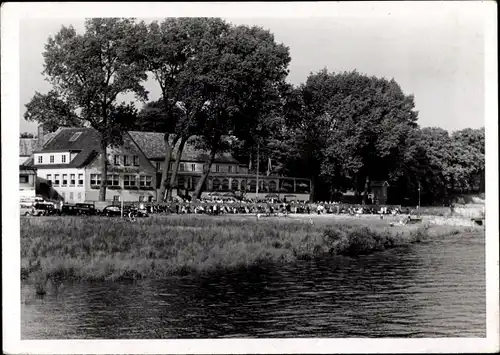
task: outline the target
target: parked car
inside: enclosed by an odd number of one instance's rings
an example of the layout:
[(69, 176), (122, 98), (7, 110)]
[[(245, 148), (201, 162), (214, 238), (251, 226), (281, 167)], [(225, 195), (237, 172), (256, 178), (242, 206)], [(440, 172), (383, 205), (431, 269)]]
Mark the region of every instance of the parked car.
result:
[(35, 203), (32, 210), (32, 215), (38, 216), (42, 216), (55, 215), (59, 214), (59, 210), (55, 209), (53, 204), (49, 203)]
[(121, 211), (120, 207), (112, 205), (108, 206), (107, 206), (102, 210), (101, 215), (108, 216), (108, 217), (117, 216), (121, 216)]
[(95, 215), (98, 213), (97, 212), (94, 205), (93, 204), (85, 203), (76, 203), (75, 206), (78, 211), (80, 215)]
[[(125, 217), (129, 215), (131, 212), (134, 216), (139, 217), (148, 217), (149, 215), (146, 209), (139, 209), (135, 207), (131, 206), (124, 206), (123, 211), (123, 216)], [(111, 205), (107, 206), (102, 210), (101, 215), (108, 216), (108, 217), (117, 216), (121, 216), (121, 210), (119, 206)]]
[(68, 205), (63, 205), (61, 209), (61, 215), (79, 215), (79, 209), (74, 205), (66, 204)]
[(23, 216), (29, 216), (33, 214), (33, 209), (34, 209), (32, 205), (30, 204), (21, 204), (20, 209), (20, 215)]

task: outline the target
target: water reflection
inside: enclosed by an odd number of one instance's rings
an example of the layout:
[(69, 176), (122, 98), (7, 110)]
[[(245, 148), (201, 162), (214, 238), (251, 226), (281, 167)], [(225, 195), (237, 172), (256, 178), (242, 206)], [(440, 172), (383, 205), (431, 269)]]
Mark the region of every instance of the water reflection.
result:
[(57, 292), (51, 292), (42, 299), (35, 298), (30, 285), (22, 284), (22, 339), (59, 339), (90, 338), (97, 339), (132, 338), (289, 337), (390, 337), (485, 336), (485, 295), (484, 236), (458, 235), (434, 242), (396, 249), (357, 258), (338, 257), (316, 261), (301, 261), (294, 264), (255, 268), (245, 271), (228, 272), (194, 277), (174, 277), (159, 281), (144, 281), (137, 283), (67, 284)]

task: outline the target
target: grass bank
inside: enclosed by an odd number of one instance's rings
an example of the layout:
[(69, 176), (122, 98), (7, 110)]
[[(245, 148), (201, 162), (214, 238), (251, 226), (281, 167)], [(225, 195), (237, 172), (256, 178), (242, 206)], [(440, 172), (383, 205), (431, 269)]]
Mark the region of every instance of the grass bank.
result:
[(473, 227), (439, 226), (400, 226), (390, 227), (386, 220), (319, 220), (311, 224), (309, 219), (271, 218), (258, 220), (254, 217), (242, 216), (217, 217), (189, 215), (185, 216), (151, 217), (132, 223), (116, 218), (92, 217), (53, 217), (21, 219), (21, 277), (31, 279), (43, 288), (44, 281), (67, 279), (95, 281), (102, 280), (117, 280), (164, 277), (170, 275), (181, 275), (247, 267), (262, 263), (284, 263), (324, 256), (329, 254), (354, 256), (418, 242), (448, 234), (455, 234)]

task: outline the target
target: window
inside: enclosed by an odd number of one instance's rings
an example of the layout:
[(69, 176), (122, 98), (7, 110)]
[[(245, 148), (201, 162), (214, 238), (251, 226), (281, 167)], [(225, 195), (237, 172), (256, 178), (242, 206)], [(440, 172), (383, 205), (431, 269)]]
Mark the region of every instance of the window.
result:
[(54, 155), (50, 155), (49, 159), (50, 163), (54, 163)]
[(231, 173), (232, 173), (232, 166), (228, 166), (228, 172)]
[(113, 202), (119, 202), (119, 197), (120, 196), (117, 195), (113, 196)]
[(66, 174), (62, 174), (62, 186), (66, 186), (68, 183), (68, 175)]
[(70, 192), (70, 197), (68, 198), (72, 201), (74, 197), (74, 193), (72, 192)]
[(107, 185), (110, 186), (119, 186), (119, 175), (115, 174), (108, 174), (107, 177)]
[(73, 186), (74, 186), (76, 182), (75, 179), (75, 174), (70, 174), (70, 185)]
[(51, 181), (52, 181), (52, 175), (51, 174), (47, 174), (46, 176), (46, 180)]
[(131, 175), (124, 175), (124, 187), (131, 187), (136, 186), (135, 176)]
[(114, 165), (119, 166), (120, 164), (120, 155), (114, 155)]
[(140, 195), (142, 196), (139, 196), (139, 202), (143, 202), (144, 200), (144, 196)]
[(76, 141), (80, 136), (82, 132), (77, 132), (73, 134), (69, 140), (71, 142)]
[(66, 155), (62, 155), (61, 159), (62, 161), (62, 163), (66, 163)]
[(28, 175), (19, 175), (19, 182), (22, 183), (28, 183), (29, 179), (28, 180)]
[(133, 165), (135, 166), (139, 166), (139, 157), (137, 156), (133, 156)]
[(191, 164), (191, 171), (196, 171), (196, 164)]
[(184, 163), (180, 163), (179, 167), (179, 171), (183, 172), (184, 170)]
[(65, 192), (62, 192), (61, 194), (63, 198), (64, 201), (66, 198)]
[(38, 156), (38, 164), (42, 164), (43, 162), (43, 156)]
[(54, 186), (59, 186), (60, 182), (59, 177), (61, 175), (57, 174), (54, 174)]
[(156, 164), (156, 169), (159, 171), (163, 170), (162, 169), (162, 162), (157, 161)]
[(77, 196), (78, 201), (81, 201), (81, 192), (79, 192), (78, 191)]
[(123, 165), (125, 166), (129, 166), (130, 164), (129, 156), (125, 156), (127, 155), (123, 156)]
[(220, 168), (219, 165), (216, 165), (216, 172), (220, 172)]
[(90, 178), (91, 185), (101, 185), (101, 174), (92, 174), (91, 173)]
[(78, 186), (82, 186), (83, 184), (83, 174), (78, 174)]
[(140, 178), (140, 186), (143, 187), (151, 187), (152, 183), (152, 177), (150, 176), (145, 175), (141, 175)]

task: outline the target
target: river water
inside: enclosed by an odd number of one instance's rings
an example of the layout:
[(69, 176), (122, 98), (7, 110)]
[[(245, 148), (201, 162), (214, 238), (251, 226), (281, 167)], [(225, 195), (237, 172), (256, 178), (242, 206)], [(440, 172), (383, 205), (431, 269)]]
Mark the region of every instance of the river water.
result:
[(238, 337), (252, 338), (267, 337), (486, 337), (485, 274), (485, 257), (484, 234), (461, 234), (355, 258), (341, 257), (256, 268), (245, 272), (228, 272), (207, 276), (174, 277), (166, 279), (133, 283), (67, 284), (41, 298), (34, 296), (33, 285), (22, 284), (21, 326), (22, 339), (207, 338)]

